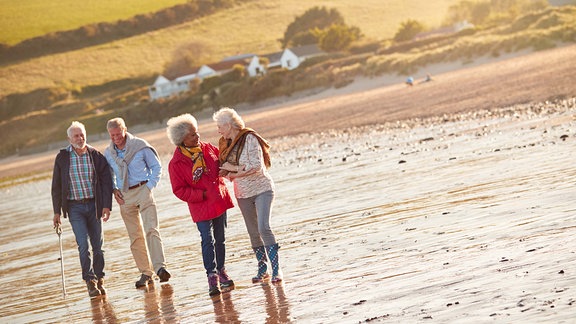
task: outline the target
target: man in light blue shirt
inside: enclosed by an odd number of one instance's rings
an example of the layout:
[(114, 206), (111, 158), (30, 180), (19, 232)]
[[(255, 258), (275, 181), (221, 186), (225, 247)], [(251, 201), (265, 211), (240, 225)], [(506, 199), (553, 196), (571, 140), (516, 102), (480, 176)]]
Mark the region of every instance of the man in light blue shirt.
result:
[(156, 150), (147, 142), (127, 132), (127, 128), (123, 119), (118, 117), (107, 121), (107, 129), (111, 139), (111, 143), (105, 151), (105, 156), (111, 168), (114, 188), (114, 196), (120, 207), (120, 211), (130, 239), (132, 253), (137, 266), (142, 275), (136, 283), (137, 288), (144, 287), (153, 282), (152, 278), (156, 272), (162, 283), (168, 281), (171, 276), (167, 270), (162, 240), (160, 233), (155, 200), (152, 191), (156, 186), (160, 179), (162, 168)]

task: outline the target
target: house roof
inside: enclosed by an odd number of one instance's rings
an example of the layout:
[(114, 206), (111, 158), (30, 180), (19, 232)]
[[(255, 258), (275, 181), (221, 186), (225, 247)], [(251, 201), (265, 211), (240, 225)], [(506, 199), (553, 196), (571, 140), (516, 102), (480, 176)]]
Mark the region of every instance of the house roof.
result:
[(181, 77), (189, 75), (193, 75), (197, 74), (200, 68), (201, 67), (194, 67), (186, 66), (176, 71), (172, 71), (168, 73), (165, 74), (166, 78), (170, 79), (168, 80), (173, 80), (178, 78)]
[(267, 58), (271, 64), (272, 63), (275, 62), (280, 61), (281, 58), (283, 53), (284, 53), (284, 49), (283, 51), (272, 53), (261, 55), (263, 57)]
[(229, 61), (242, 60), (246, 59), (250, 59), (254, 56), (258, 56), (255, 54), (240, 54), (238, 55), (227, 57), (221, 60), (222, 62)]
[[(217, 72), (224, 72), (230, 70), (236, 65), (240, 65), (244, 66), (248, 65), (250, 60), (246, 58), (242, 58), (240, 59), (236, 59), (232, 60), (222, 61), (215, 63), (207, 64), (208, 66)], [(250, 58), (252, 57), (251, 55)]]
[(166, 78), (164, 76), (160, 75), (161, 76), (158, 76), (153, 85), (156, 86), (163, 84), (166, 84), (171, 82)]

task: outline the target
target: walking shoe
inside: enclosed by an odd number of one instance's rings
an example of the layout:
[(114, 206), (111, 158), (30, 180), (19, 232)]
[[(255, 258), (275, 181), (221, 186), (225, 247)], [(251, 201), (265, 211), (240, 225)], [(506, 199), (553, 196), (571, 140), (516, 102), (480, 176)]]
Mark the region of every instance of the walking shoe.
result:
[(208, 276), (209, 294), (211, 296), (218, 295), (221, 293), (219, 285), (219, 276), (216, 274), (212, 274)]
[(171, 278), (171, 274), (163, 267), (158, 270), (157, 274), (160, 280), (160, 282), (166, 282)]
[(218, 271), (218, 275), (220, 283), (220, 286), (223, 288), (232, 288), (234, 287), (234, 283), (233, 281), (228, 275), (224, 267), (222, 269)]
[(88, 292), (90, 297), (93, 298), (98, 296), (102, 294), (101, 293), (99, 289), (97, 287), (97, 282), (95, 279), (91, 279), (86, 281)]
[(135, 284), (136, 288), (144, 287), (153, 282), (152, 278), (150, 276), (143, 274), (142, 274), (140, 278)]
[(104, 295), (106, 294), (106, 290), (103, 285), (104, 285), (104, 278), (99, 278), (97, 282), (97, 287), (99, 291), (100, 289), (101, 294)]

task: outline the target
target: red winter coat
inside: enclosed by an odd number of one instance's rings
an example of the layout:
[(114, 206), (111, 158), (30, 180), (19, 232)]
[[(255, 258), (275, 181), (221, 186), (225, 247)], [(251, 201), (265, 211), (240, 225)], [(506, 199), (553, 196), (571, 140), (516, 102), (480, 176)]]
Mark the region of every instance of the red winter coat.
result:
[(192, 219), (195, 223), (213, 219), (221, 215), (228, 209), (234, 207), (231, 197), (222, 177), (218, 177), (219, 169), (219, 165), (218, 156), (219, 152), (217, 147), (209, 143), (200, 142), (200, 146), (202, 150), (207, 169), (198, 182), (194, 183), (192, 179), (192, 170), (193, 164), (190, 158), (181, 153), (180, 149), (176, 147), (168, 169), (173, 193), (180, 199), (188, 203)]

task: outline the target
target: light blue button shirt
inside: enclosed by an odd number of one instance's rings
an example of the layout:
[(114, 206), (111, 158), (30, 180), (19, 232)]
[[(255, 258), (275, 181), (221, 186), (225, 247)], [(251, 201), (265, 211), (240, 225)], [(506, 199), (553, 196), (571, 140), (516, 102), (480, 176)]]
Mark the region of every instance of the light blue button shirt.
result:
[[(135, 185), (143, 181), (148, 181), (146, 185), (151, 190), (157, 185), (160, 179), (162, 170), (161, 163), (159, 159), (150, 148), (144, 148), (136, 153), (128, 166), (128, 185), (131, 186)], [(122, 191), (122, 181), (117, 181), (120, 175), (118, 166), (108, 150), (105, 151), (105, 156), (112, 170), (113, 186)], [(114, 149), (116, 150), (118, 157), (124, 158), (126, 150), (120, 150), (115, 146)]]

